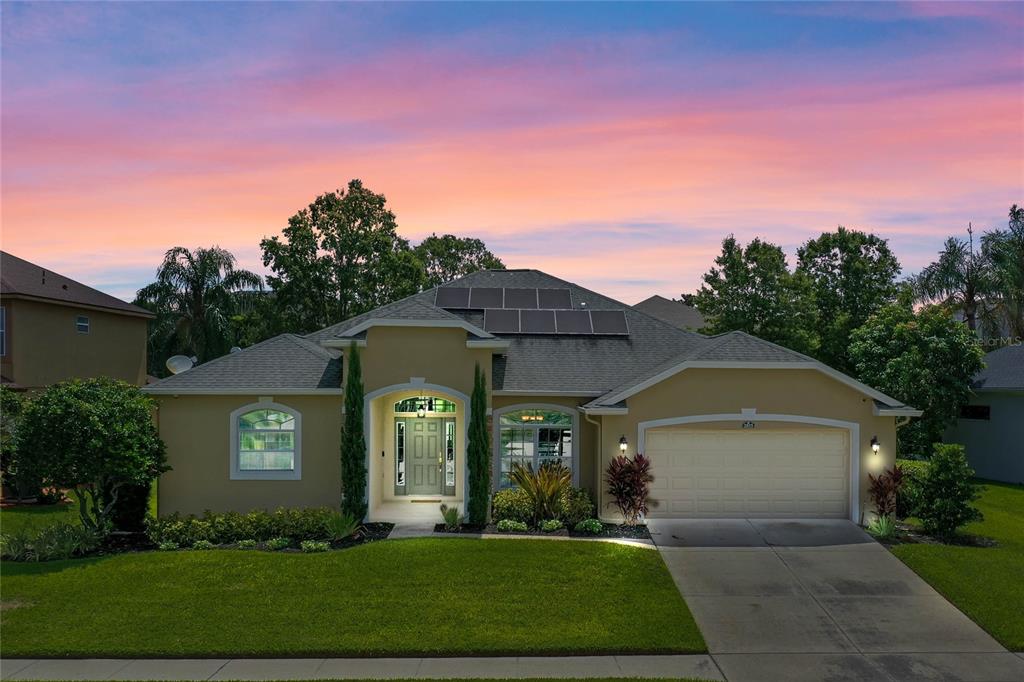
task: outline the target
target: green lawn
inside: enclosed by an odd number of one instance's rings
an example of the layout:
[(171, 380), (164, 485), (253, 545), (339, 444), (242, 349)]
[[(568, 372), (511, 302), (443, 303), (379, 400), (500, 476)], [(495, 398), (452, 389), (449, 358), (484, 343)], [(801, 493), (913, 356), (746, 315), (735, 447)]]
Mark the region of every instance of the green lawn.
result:
[(893, 553), (1010, 650), (1024, 651), (1024, 533), (1024, 486), (985, 482), (986, 489), (977, 505), (984, 513), (984, 521), (966, 526), (966, 532), (991, 537), (999, 542), (999, 547), (987, 548), (937, 545), (901, 545), (893, 548)]
[[(25, 527), (31, 530), (36, 530), (50, 524), (60, 522), (79, 523), (78, 502), (69, 492), (72, 501), (65, 503), (53, 505), (14, 505), (0, 510), (0, 533), (10, 534), (16, 532)], [(157, 512), (157, 481), (153, 481), (148, 503), (148, 513), (156, 517)]]
[(657, 551), (612, 543), (443, 538), (378, 542), (326, 554), (274, 553), (236, 550), (152, 552), (39, 564), (3, 564), (2, 656), (242, 656), (650, 653), (704, 652), (705, 644)]

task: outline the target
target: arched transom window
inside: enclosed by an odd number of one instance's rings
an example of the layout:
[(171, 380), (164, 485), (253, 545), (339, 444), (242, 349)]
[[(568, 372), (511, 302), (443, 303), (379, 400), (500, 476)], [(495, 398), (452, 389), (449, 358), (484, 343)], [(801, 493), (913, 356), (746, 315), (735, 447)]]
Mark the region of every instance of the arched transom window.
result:
[(535, 470), (544, 463), (558, 461), (572, 471), (573, 465), (574, 416), (568, 411), (545, 408), (534, 408), (505, 412), (499, 416), (499, 439), (500, 472), (499, 487), (511, 486), (509, 475), (515, 463), (532, 466)]
[(300, 430), (299, 413), (287, 407), (274, 404), (260, 404), (245, 407), (235, 411), (232, 416), (232, 478), (289, 479), (299, 478)]

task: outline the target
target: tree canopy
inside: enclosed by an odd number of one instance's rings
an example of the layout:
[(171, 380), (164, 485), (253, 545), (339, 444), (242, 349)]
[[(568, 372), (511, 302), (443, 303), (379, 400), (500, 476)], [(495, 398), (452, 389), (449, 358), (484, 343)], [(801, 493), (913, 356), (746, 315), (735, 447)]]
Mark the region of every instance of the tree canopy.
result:
[(462, 238), (449, 234), (441, 236), (431, 234), (415, 247), (414, 251), (424, 266), (426, 277), (426, 287), (436, 286), (483, 269), (504, 269), (504, 263), (488, 249), (482, 240), (470, 237)]
[(1005, 334), (1024, 339), (1024, 209), (1014, 204), (1010, 209), (1007, 229), (994, 230), (982, 235), (982, 253), (991, 270), (991, 303), (985, 321), (985, 330), (990, 337)]

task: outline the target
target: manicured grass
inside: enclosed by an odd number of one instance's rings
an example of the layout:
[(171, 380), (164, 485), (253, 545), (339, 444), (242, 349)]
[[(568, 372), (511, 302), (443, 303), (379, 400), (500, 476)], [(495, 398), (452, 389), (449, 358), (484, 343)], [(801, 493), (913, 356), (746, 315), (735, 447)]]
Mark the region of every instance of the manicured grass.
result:
[(310, 555), (231, 550), (152, 552), (42, 564), (8, 564), (3, 565), (2, 656), (236, 656), (540, 654), (705, 652), (704, 641), (657, 551), (612, 543), (533, 540), (487, 540), (447, 538), (376, 542), (337, 552)]
[(985, 516), (984, 521), (964, 527), (967, 533), (987, 536), (997, 540), (1000, 546), (988, 548), (938, 545), (899, 545), (892, 550), (896, 555), (960, 609), (1011, 650), (1024, 652), (1024, 529), (1024, 486), (985, 482), (986, 489), (977, 504)]
[(45, 526), (60, 522), (79, 523), (79, 515), (77, 505), (70, 503), (51, 505), (20, 505), (7, 507), (0, 510), (0, 532), (7, 534), (13, 534), (25, 528), (32, 532), (37, 531)]

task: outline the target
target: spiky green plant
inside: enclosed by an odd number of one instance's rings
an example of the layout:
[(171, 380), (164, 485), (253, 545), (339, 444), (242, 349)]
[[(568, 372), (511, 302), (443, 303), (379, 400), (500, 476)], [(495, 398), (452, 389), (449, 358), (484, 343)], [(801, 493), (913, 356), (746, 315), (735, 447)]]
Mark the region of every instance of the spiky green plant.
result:
[(560, 499), (565, 489), (571, 485), (571, 472), (559, 462), (549, 462), (541, 465), (535, 472), (531, 465), (513, 464), (510, 478), (529, 498), (532, 503), (534, 524), (559, 517)]

